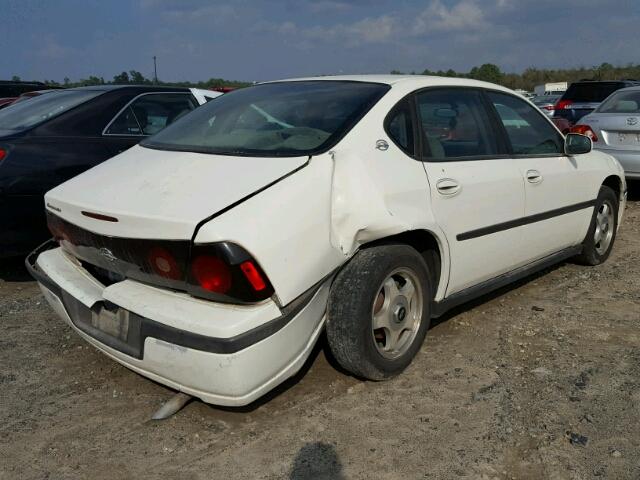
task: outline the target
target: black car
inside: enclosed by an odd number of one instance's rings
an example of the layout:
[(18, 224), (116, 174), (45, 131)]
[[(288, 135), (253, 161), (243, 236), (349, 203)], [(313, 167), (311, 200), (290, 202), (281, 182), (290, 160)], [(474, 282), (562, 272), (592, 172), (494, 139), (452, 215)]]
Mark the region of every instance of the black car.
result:
[(622, 80), (618, 81), (581, 81), (572, 83), (560, 99), (555, 106), (553, 118), (566, 120), (570, 126), (576, 123), (584, 116), (590, 113), (594, 110), (611, 94), (615, 91), (623, 88), (640, 85), (640, 82), (631, 80)]
[(20, 102), (0, 111), (0, 239), (0, 258), (21, 255), (48, 237), (44, 213), (43, 196), (46, 191), (136, 144), (146, 136), (153, 134), (198, 106), (199, 102), (189, 88), (142, 86), (96, 86), (58, 90)]

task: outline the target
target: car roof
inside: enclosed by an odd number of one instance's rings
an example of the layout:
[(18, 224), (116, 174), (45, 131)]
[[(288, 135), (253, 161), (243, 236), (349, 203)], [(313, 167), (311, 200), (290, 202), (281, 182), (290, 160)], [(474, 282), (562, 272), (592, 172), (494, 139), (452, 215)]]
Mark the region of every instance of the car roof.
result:
[(397, 85), (401, 85), (417, 89), (424, 87), (437, 86), (462, 86), (487, 88), (497, 90), (501, 90), (512, 93), (513, 91), (505, 87), (492, 83), (471, 79), (455, 77), (448, 77), (421, 75), (397, 75), (363, 74), (361, 75), (346, 75), (324, 76), (286, 79), (267, 83), (272, 83), (298, 81), (336, 81), (377, 83), (386, 84), (392, 86)]
[(623, 79), (619, 80), (582, 80), (571, 82), (570, 86), (577, 84), (592, 84), (607, 83), (605, 84), (618, 83), (627, 84), (631, 86), (640, 85), (640, 81), (627, 79)]
[(636, 91), (640, 91), (640, 84), (637, 85), (628, 87), (627, 87), (620, 89), (614, 92), (616, 94), (621, 92)]

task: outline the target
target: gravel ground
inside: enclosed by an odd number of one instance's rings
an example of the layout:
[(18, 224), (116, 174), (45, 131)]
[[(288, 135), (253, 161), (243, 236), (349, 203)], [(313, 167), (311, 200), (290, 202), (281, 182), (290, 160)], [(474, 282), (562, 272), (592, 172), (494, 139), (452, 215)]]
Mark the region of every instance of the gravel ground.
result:
[(632, 185), (629, 206), (612, 255), (606, 264), (593, 268), (564, 264), (457, 310), (433, 325), (417, 358), (403, 375), (384, 383), (361, 382), (337, 370), (321, 345), (302, 373), (262, 401), (243, 409), (219, 409), (194, 400), (170, 420), (150, 421), (150, 416), (173, 392), (121, 367), (82, 342), (66, 325), (56, 318), (18, 261), (0, 263), (0, 319), (4, 333), (0, 339), (0, 479), (132, 478), (228, 479), (401, 479), (640, 479), (640, 314), (640, 185)]

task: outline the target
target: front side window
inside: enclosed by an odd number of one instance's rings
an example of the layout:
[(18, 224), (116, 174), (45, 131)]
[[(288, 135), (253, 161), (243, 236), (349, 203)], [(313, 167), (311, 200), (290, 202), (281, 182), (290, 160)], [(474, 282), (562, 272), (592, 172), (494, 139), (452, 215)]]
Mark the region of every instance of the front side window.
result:
[(521, 99), (508, 94), (493, 92), (487, 92), (488, 97), (494, 106), (507, 134), (514, 155), (559, 155), (564, 153), (564, 141), (561, 135), (544, 117), (537, 109)]
[(640, 114), (640, 89), (637, 90), (621, 91), (610, 96), (596, 111), (599, 113), (615, 113), (636, 114)]
[(268, 83), (231, 91), (200, 107), (189, 116), (142, 143), (146, 147), (162, 149), (231, 155), (262, 156), (291, 156), (310, 155), (330, 148), (389, 90), (390, 86), (374, 83), (321, 80)]
[(190, 94), (170, 93), (144, 94), (137, 98), (110, 123), (105, 132), (108, 135), (153, 135), (196, 108), (197, 104)]
[(69, 110), (103, 93), (102, 91), (94, 90), (56, 90), (49, 93), (31, 98), (29, 101), (19, 102), (0, 110), (0, 130), (22, 131), (35, 126), (56, 117)]
[(483, 104), (480, 92), (474, 90), (456, 89), (435, 89), (421, 92), (416, 95), (419, 121), (422, 132), (423, 155), (425, 159), (435, 161), (445, 161), (451, 159), (462, 159), (476, 157), (492, 156), (500, 154), (496, 137), (490, 126), (489, 118)]

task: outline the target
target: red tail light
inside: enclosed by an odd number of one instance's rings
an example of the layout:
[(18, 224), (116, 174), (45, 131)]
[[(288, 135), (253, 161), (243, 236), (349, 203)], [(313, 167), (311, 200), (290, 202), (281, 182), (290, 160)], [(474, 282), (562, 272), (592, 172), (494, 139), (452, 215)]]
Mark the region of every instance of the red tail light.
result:
[(153, 272), (162, 277), (173, 280), (180, 280), (182, 276), (181, 270), (173, 255), (167, 250), (161, 247), (155, 247), (149, 252), (148, 259), (149, 264)]
[(247, 303), (252, 303), (264, 300), (273, 295), (274, 290), (267, 276), (252, 256), (243, 248), (236, 244), (228, 242), (193, 245), (191, 250), (190, 273), (187, 277), (188, 291), (191, 295), (216, 301), (227, 301)]
[[(146, 284), (188, 293), (193, 296), (223, 303), (250, 304), (266, 300), (274, 294), (274, 289), (265, 273), (256, 259), (242, 247), (232, 242), (221, 242), (205, 244), (195, 244), (188, 240), (162, 240), (113, 237), (97, 234), (81, 228), (47, 211), (47, 223), (52, 234), (67, 252), (84, 263), (120, 277), (140, 281)], [(113, 282), (110, 277), (102, 279), (109, 285)]]
[(260, 273), (252, 261), (246, 261), (240, 265), (240, 267), (245, 276), (252, 286), (255, 291), (261, 291), (265, 289), (266, 285), (265, 281)]
[(543, 106), (542, 108), (545, 110), (550, 111), (554, 111), (556, 107), (553, 105), (549, 105), (551, 106)]
[(557, 110), (567, 109), (571, 106), (573, 102), (570, 100), (562, 100), (558, 101), (554, 108)]
[(232, 287), (232, 276), (229, 267), (224, 261), (219, 258), (211, 256), (198, 256), (192, 263), (192, 270), (193, 276), (201, 288), (210, 292), (226, 294)]
[(0, 149), (0, 161), (2, 161), (5, 157), (7, 153), (7, 151), (3, 149)]
[(585, 124), (578, 124), (570, 127), (570, 133), (574, 133), (581, 134), (587, 136), (594, 142), (598, 142), (598, 138), (596, 134), (590, 126)]

